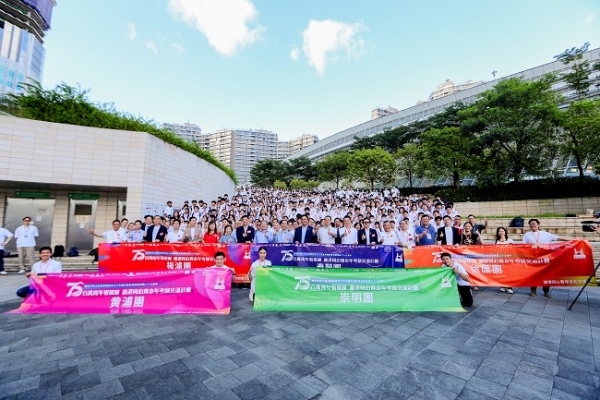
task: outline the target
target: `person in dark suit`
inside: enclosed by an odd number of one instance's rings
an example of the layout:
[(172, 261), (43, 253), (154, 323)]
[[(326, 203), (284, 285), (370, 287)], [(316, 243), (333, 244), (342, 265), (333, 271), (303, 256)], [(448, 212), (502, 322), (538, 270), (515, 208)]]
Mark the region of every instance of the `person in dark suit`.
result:
[(375, 229), (370, 228), (370, 223), (371, 223), (370, 219), (366, 218), (363, 221), (363, 229), (358, 230), (357, 237), (358, 235), (358, 244), (367, 245), (374, 245), (378, 243), (378, 235)]
[(249, 218), (246, 214), (241, 218), (242, 226), (236, 228), (236, 235), (237, 243), (253, 243), (255, 235), (255, 230), (249, 223)]
[(302, 215), (300, 220), (302, 225), (295, 229), (294, 238), (294, 242), (299, 243), (316, 243), (316, 235), (314, 235), (313, 229), (308, 223), (308, 216)]
[(456, 245), (460, 243), (460, 239), (461, 237), (457, 228), (452, 225), (452, 218), (448, 215), (443, 216), (444, 226), (437, 230), (437, 235), (438, 243), (442, 245)]
[(163, 218), (156, 214), (153, 218), (153, 224), (147, 230), (144, 240), (147, 242), (165, 242), (168, 232), (167, 228), (162, 225)]

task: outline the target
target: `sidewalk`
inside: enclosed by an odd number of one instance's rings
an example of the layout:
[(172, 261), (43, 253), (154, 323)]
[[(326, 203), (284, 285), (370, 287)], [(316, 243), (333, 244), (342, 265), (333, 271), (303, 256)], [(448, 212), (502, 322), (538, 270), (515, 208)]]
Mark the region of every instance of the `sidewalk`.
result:
[[(254, 312), (247, 298), (248, 290), (232, 290), (232, 315), (219, 317), (184, 315), (149, 316), (81, 315), (0, 315), (0, 397), (42, 399), (148, 399), (428, 399), (598, 399), (600, 368), (600, 291), (586, 291), (571, 312), (565, 309), (577, 290), (553, 289), (553, 299), (528, 296), (529, 289), (521, 288), (512, 296), (490, 288), (475, 294), (475, 307), (464, 313), (301, 313)], [(0, 299), (9, 298), (26, 279), (18, 276), (2, 276), (0, 280)], [(16, 308), (18, 301), (0, 302), (0, 312)]]

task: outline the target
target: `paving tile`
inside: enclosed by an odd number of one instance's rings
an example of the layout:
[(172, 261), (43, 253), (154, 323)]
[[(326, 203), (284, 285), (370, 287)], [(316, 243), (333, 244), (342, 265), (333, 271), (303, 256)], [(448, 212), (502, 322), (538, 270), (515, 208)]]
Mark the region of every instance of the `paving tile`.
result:
[(164, 379), (160, 379), (150, 382), (146, 383), (144, 386), (145, 390), (149, 397), (149, 398), (154, 399), (164, 397), (183, 389), (184, 389), (184, 385), (178, 380), (176, 376), (171, 376)]
[(202, 382), (212, 393), (216, 395), (222, 391), (234, 388), (242, 384), (242, 382), (237, 379), (230, 373), (226, 373), (208, 379)]
[(350, 400), (359, 399), (363, 396), (364, 392), (361, 391), (352, 386), (345, 384), (336, 384), (331, 386), (324, 391), (323, 390), (323, 394), (331, 399), (336, 400)]
[(0, 393), (4, 396), (9, 396), (14, 395), (36, 389), (40, 386), (40, 375), (36, 376), (30, 377), (27, 378), (9, 382), (0, 385)]
[(586, 385), (566, 379), (560, 377), (556, 377), (554, 381), (554, 388), (578, 397), (581, 399), (597, 399), (599, 395), (599, 391), (596, 386), (592, 386)]
[(99, 384), (83, 390), (83, 396), (84, 400), (97, 400), (104, 399), (108, 397), (124, 393), (124, 390), (119, 380), (115, 379), (110, 381)]

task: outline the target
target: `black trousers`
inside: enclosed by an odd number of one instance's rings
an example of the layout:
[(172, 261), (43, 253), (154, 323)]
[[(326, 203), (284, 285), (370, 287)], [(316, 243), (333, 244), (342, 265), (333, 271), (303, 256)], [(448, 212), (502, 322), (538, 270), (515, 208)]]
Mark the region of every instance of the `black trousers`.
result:
[[(543, 286), (542, 288), (544, 292), (544, 293), (548, 293), (550, 291), (550, 287), (548, 286)], [(531, 291), (537, 291), (537, 287), (530, 287)]]
[(471, 307), (473, 304), (473, 299), (470, 286), (463, 286), (457, 285), (458, 290), (460, 297), (461, 305), (465, 307)]

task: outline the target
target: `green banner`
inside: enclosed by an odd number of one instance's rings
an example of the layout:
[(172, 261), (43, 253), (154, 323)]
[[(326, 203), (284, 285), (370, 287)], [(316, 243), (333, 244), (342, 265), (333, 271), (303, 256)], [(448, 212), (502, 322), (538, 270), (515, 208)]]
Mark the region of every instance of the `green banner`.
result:
[(420, 269), (339, 269), (285, 268), (258, 268), (256, 275), (256, 289), (254, 310), (301, 311), (364, 311), (368, 312), (379, 311), (465, 311), (461, 306), (453, 271), (448, 268)]

